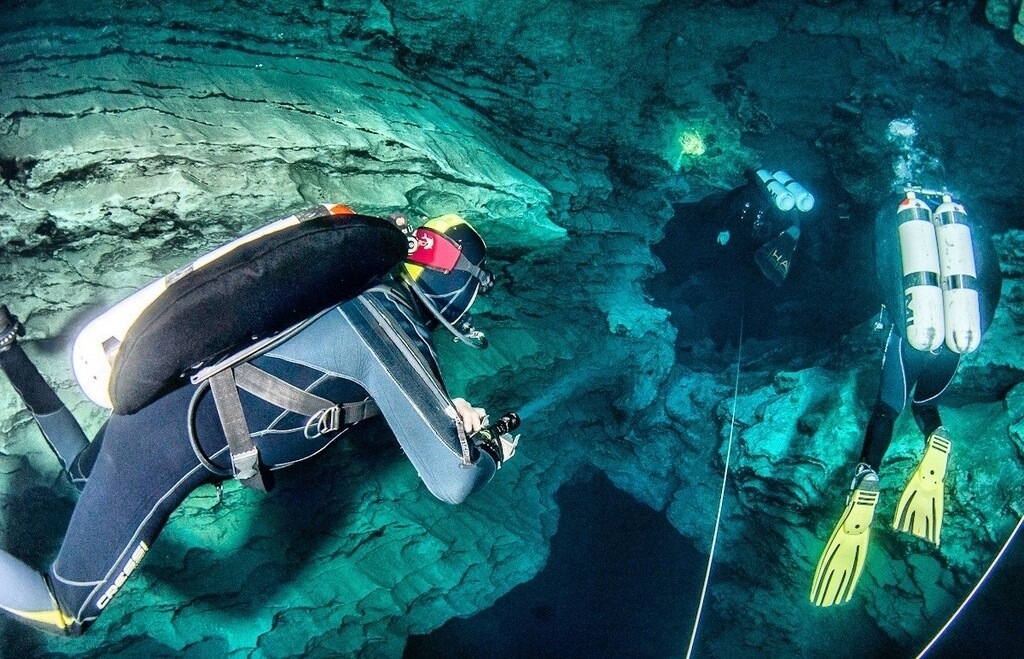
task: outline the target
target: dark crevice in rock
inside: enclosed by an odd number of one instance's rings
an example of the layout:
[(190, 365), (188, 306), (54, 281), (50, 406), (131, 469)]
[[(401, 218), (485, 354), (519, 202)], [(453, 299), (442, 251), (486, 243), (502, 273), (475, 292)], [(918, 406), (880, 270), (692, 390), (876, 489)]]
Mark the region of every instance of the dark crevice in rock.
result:
[(557, 499), (561, 514), (547, 564), (534, 580), (516, 587), (489, 609), (469, 618), (452, 620), (429, 635), (410, 637), (403, 656), (409, 659), (424, 657), (559, 657), (582, 656), (607, 657), (673, 657), (686, 645), (699, 595), (704, 557), (657, 513), (616, 488), (603, 474), (588, 474), (560, 489)]
[(4, 181), (16, 181), (23, 184), (31, 174), (32, 170), (38, 162), (35, 158), (18, 158), (0, 157), (0, 178)]

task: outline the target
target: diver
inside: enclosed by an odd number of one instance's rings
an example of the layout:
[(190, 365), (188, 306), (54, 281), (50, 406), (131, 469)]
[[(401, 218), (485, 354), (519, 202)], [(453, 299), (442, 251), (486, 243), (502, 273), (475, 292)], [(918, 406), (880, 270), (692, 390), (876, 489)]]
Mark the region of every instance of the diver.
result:
[(720, 205), (725, 211), (717, 215), (723, 222), (716, 239), (719, 246), (726, 247), (731, 241), (743, 256), (751, 255), (761, 273), (776, 287), (782, 286), (788, 276), (800, 234), (799, 212), (809, 212), (814, 206), (814, 196), (782, 169), (773, 173), (765, 169), (746, 171), (747, 183), (731, 191)]
[(957, 372), (962, 356), (976, 350), (993, 317), (1000, 297), (1001, 275), (994, 247), (981, 226), (969, 220), (965, 208), (946, 192), (912, 186), (877, 215), (875, 230), (876, 268), (883, 295), (883, 307), (875, 328), (883, 329), (887, 315), (889, 328), (882, 360), (880, 385), (845, 508), (817, 564), (809, 599), (821, 607), (848, 602), (863, 568), (870, 537), (870, 527), (879, 496), (879, 469), (891, 442), (896, 419), (910, 399), (913, 417), (925, 440), (923, 457), (907, 482), (895, 510), (892, 527), (939, 546), (943, 518), (945, 478), (952, 445), (950, 432), (942, 423), (937, 406)]
[[(377, 414), (382, 415), (432, 495), (455, 505), (490, 481), (498, 468), (515, 453), (518, 437), (510, 437), (507, 424), (498, 432), (481, 432), (489, 421), (484, 409), (448, 395), (441, 377), (430, 333), (438, 324), (456, 333), (456, 338), (485, 348), (484, 336), (470, 325), (467, 314), (478, 294), (488, 292), (494, 279), (485, 266), (486, 246), (478, 233), (461, 217), (447, 215), (397, 237), (398, 261), (367, 290), (308, 319), (263, 352), (227, 368), (238, 387), (218, 388), (216, 376), (199, 383), (185, 379), (132, 414), (113, 413), (91, 442), (26, 357), (17, 339), (25, 331), (16, 317), (0, 304), (0, 365), (23, 398), (71, 481), (81, 490), (58, 555), (45, 575), (0, 550), (0, 607), (13, 618), (46, 631), (73, 636), (81, 634), (97, 619), (144, 557), (171, 514), (191, 491), (204, 484), (217, 484), (234, 476), (245, 483), (266, 485), (272, 471), (312, 457)], [(360, 246), (368, 252), (381, 247), (377, 244)]]

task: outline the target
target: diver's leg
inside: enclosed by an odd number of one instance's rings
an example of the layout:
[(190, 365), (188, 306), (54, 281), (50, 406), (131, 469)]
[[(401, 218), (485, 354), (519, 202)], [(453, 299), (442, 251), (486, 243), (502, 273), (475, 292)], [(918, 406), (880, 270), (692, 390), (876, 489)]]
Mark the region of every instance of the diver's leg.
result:
[(106, 431), (107, 423), (105, 422), (90, 443), (82, 450), (76, 456), (67, 470), (73, 484), (81, 491), (84, 487), (102, 447), (103, 439)]
[(960, 364), (960, 355), (942, 346), (938, 355), (931, 356), (928, 364), (918, 380), (912, 404), (912, 411), (916, 422), (926, 438), (930, 437), (942, 424), (937, 405), (939, 401), (953, 380)]
[(879, 495), (879, 479), (877, 473), (882, 459), (890, 444), (895, 420), (905, 404), (908, 389), (903, 360), (902, 340), (896, 332), (890, 330), (886, 343), (882, 364), (878, 398), (866, 430), (860, 460), (856, 468), (844, 510), (828, 538), (818, 561), (811, 586), (810, 600), (813, 604), (824, 607), (842, 604), (850, 600), (864, 567), (870, 540), (870, 529)]
[(918, 404), (916, 403), (912, 405), (912, 410), (915, 421), (923, 433), (926, 438), (942, 425), (941, 417), (938, 411), (937, 405), (929, 404)]
[(71, 413), (44, 379), (17, 342), (17, 336), (23, 332), (17, 318), (13, 316), (5, 305), (0, 305), (0, 366), (29, 409), (40, 428), (47, 442), (60, 461), (66, 472), (70, 473), (70, 466), (80, 452), (88, 445), (88, 441), (80, 426)]
[(0, 608), (10, 616), (26, 624), (55, 633), (66, 633), (70, 621), (61, 611), (45, 577), (8, 553), (0, 550)]
[[(215, 479), (200, 463), (192, 449), (187, 435), (186, 412), (193, 388), (183, 387), (130, 416), (112, 416), (105, 429), (102, 445), (88, 481), (76, 506), (59, 553), (48, 575), (52, 591), (67, 620), (67, 634), (81, 634), (108, 605), (143, 558), (171, 514), (192, 490)], [(203, 445), (211, 457), (227, 452), (223, 435), (216, 435)], [(201, 410), (202, 418), (197, 422), (201, 430), (218, 424), (215, 410)]]
[(881, 462), (891, 443), (895, 421), (899, 412), (888, 405), (881, 397), (876, 403), (866, 429), (864, 442), (859, 463), (868, 466), (877, 473), (879, 471)]
[(857, 472), (863, 471), (860, 465), (865, 465), (877, 473), (880, 467), (881, 462), (891, 443), (895, 421), (899, 414), (905, 406), (910, 387), (907, 370), (905, 343), (897, 332), (890, 330), (885, 347), (882, 363), (878, 397), (865, 432), (865, 437)]

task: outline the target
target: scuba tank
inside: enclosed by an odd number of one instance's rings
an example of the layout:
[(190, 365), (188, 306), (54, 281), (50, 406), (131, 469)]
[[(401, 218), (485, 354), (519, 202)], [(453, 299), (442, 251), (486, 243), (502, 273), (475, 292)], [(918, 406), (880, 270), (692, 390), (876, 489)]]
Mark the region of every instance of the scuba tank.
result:
[(935, 230), (932, 224), (931, 208), (912, 191), (907, 191), (905, 199), (898, 205), (896, 217), (902, 266), (902, 281), (907, 341), (915, 349), (929, 352), (938, 348), (943, 342), (945, 335), (943, 316), (943, 295), (939, 283), (940, 264)]
[(808, 212), (813, 209), (815, 202), (814, 196), (807, 189), (784, 170), (777, 170), (774, 174), (763, 168), (755, 171), (747, 170), (746, 175), (751, 182), (763, 190), (778, 210), (785, 212), (795, 209), (801, 212)]
[(759, 169), (753, 174), (756, 178), (765, 188), (768, 195), (779, 210), (785, 212), (793, 209), (796, 205), (796, 199), (791, 191), (771, 174), (767, 169)]
[(979, 346), (981, 338), (981, 317), (976, 266), (971, 229), (966, 223), (966, 213), (963, 206), (953, 201), (951, 195), (943, 194), (942, 201), (933, 214), (934, 229), (937, 236), (937, 244), (945, 322), (945, 341), (950, 350), (960, 354), (973, 352)]
[(783, 170), (778, 170), (772, 176), (777, 181), (793, 196), (796, 208), (802, 212), (808, 212), (813, 209), (815, 200), (812, 194), (802, 185), (794, 179), (788, 173)]

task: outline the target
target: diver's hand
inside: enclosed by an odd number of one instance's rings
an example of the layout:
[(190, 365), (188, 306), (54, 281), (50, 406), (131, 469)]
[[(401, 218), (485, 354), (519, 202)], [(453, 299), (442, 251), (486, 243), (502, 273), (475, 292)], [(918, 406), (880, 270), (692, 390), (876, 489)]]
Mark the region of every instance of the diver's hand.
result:
[(488, 419), (486, 411), (483, 408), (473, 407), (467, 400), (460, 398), (453, 399), (456, 410), (461, 418), (465, 431), (469, 436), (478, 432), (487, 425)]

